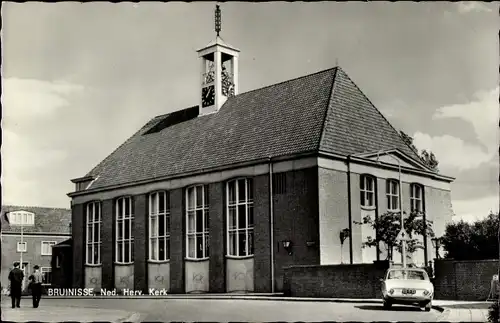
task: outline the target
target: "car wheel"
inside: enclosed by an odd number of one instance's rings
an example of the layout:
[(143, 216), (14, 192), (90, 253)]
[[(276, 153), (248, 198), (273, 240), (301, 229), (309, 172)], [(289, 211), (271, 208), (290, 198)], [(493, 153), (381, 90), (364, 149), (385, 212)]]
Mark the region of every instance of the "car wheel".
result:
[(386, 309), (390, 309), (392, 305), (389, 301), (384, 301), (383, 303), (383, 307)]
[(430, 300), (425, 306), (425, 310), (426, 312), (430, 312), (432, 307), (432, 303)]

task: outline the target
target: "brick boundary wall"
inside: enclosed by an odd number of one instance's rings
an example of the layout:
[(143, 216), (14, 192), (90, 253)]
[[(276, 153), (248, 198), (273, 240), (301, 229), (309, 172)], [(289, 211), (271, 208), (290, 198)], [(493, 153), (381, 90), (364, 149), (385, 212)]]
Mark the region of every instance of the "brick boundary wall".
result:
[(355, 298), (361, 299), (370, 298), (381, 298), (381, 285), (380, 280), (389, 266), (389, 262), (378, 262), (373, 264), (356, 264), (326, 265), (304, 266), (293, 266), (285, 268), (285, 273), (283, 281), (284, 295), (294, 297), (312, 297)]
[(483, 301), (487, 299), (490, 292), (492, 277), (498, 273), (498, 264), (499, 260), (495, 259), (489, 260), (479, 260), (457, 261), (444, 259), (442, 260), (435, 260), (435, 265), (434, 269), (435, 273), (434, 283), (435, 291), (435, 299), (444, 300), (479, 301)]

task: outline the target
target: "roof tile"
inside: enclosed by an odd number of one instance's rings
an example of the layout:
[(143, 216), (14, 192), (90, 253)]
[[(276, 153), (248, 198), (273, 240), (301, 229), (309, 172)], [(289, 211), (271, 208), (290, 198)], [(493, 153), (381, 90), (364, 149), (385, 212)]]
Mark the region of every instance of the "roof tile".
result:
[[(155, 117), (99, 164), (88, 174), (97, 178), (90, 188), (96, 189), (171, 176), (260, 159), (315, 151), (319, 150), (344, 155), (398, 148), (411, 158), (420, 161), (418, 157), (402, 139), (398, 133), (352, 81), (341, 68), (333, 68), (231, 97), (217, 113), (197, 117), (191, 113), (179, 113), (185, 116), (182, 122), (172, 123), (164, 121), (176, 113)], [(155, 132), (148, 131), (156, 126)]]
[[(35, 226), (23, 226), (23, 232), (28, 233), (38, 232), (53, 233), (61, 233), (70, 234), (71, 213), (71, 209), (24, 206), (3, 205), (2, 208), (2, 212), (23, 211), (31, 212), (35, 214)], [(2, 231), (21, 232), (20, 227), (14, 226), (10, 226), (8, 223), (4, 222), (2, 217)]]

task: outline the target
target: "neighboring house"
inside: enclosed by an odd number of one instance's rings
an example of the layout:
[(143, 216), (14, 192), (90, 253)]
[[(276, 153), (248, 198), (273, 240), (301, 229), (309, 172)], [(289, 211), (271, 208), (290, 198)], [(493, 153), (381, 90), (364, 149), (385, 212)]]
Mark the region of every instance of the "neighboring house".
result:
[[(38, 207), (4, 205), (2, 208), (2, 214), (6, 213), (6, 215), (9, 219), (10, 225), (2, 216), (1, 273), (1, 284), (3, 288), (9, 285), (8, 276), (9, 272), (13, 267), (15, 261), (22, 262), (22, 267), (25, 271), (25, 280), (32, 273), (34, 265), (39, 265), (44, 274), (44, 284), (48, 286), (52, 283), (51, 273), (52, 246), (71, 237), (70, 233), (71, 213), (70, 209)], [(18, 225), (22, 220), (24, 224), (22, 227)], [(27, 285), (25, 282), (24, 286), (26, 289)]]
[[(352, 224), (366, 214), (375, 215), (398, 208), (398, 164), (402, 166), (403, 208), (408, 211), (411, 205), (426, 210), (428, 219), (434, 220), (436, 232), (443, 233), (446, 222), (451, 220), (450, 178), (431, 171), (341, 68), (337, 67), (243, 93), (238, 92), (238, 50), (218, 38), (198, 52), (201, 63), (199, 90), (193, 91), (197, 106), (155, 117), (82, 178), (74, 179), (76, 190), (68, 195), (72, 198), (73, 230), (73, 287), (145, 290), (149, 288), (167, 288), (171, 293), (244, 291), (269, 292), (282, 290), (283, 266), (305, 264), (369, 263), (382, 257), (372, 250), (362, 249), (362, 241), (371, 231)], [(339, 231), (350, 227), (352, 233), (341, 250)], [(428, 242), (419, 262), (432, 258), (433, 251)]]

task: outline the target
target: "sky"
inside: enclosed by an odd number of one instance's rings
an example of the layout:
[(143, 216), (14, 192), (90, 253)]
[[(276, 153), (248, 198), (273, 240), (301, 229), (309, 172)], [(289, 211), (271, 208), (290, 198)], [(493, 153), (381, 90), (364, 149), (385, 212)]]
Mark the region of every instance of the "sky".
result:
[[(498, 3), (462, 2), (397, 2), (349, 2), (276, 2), (258, 3), (230, 2), (222, 4), (222, 39), (240, 49), (239, 77), (240, 93), (333, 67), (338, 63), (392, 124), (413, 137), (418, 149), (431, 149), (438, 158), (440, 173), (457, 178), (452, 186), (452, 202), (456, 220), (475, 221), (499, 209), (498, 177), (498, 80)], [(70, 199), (65, 195), (75, 189), (70, 180), (84, 175), (154, 116), (189, 107), (198, 104), (199, 82), (199, 63), (196, 51), (215, 38), (213, 17), (215, 2), (176, 3), (36, 2), (18, 3), (2, 2), (2, 204), (70, 207)]]

